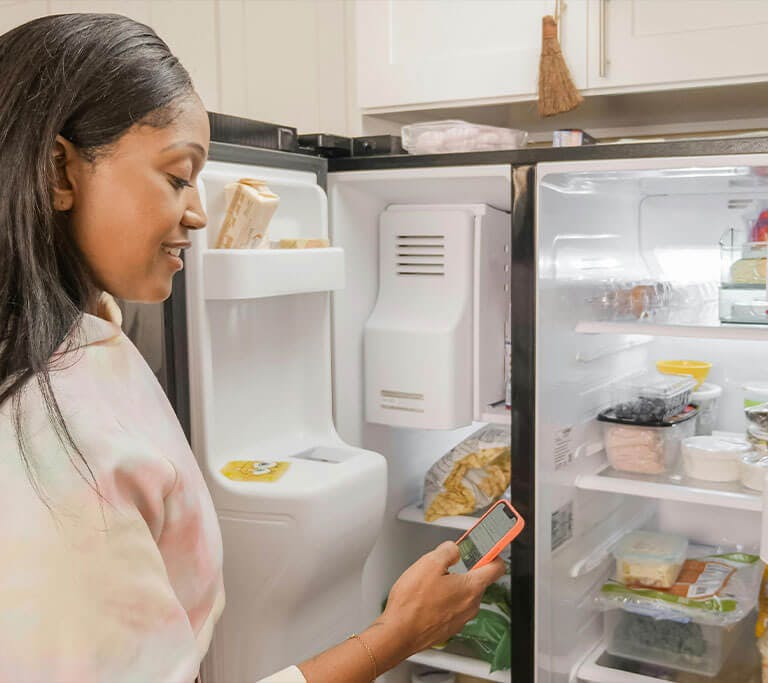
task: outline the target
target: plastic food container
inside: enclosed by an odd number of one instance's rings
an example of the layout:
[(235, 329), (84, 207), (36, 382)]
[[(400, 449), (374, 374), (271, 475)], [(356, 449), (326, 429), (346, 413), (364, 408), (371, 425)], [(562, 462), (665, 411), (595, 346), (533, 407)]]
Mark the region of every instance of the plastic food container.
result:
[(402, 129), (402, 145), (410, 154), (424, 154), (497, 150), (506, 149), (516, 149), (526, 146), (528, 132), (518, 130), (470, 123), (460, 120), (446, 120), (405, 125)]
[(768, 455), (768, 431), (763, 431), (753, 425), (749, 425), (747, 431), (747, 441), (756, 452), (762, 455)]
[(690, 376), (668, 375), (657, 372), (643, 374), (617, 385), (614, 395), (614, 409), (617, 417), (640, 423), (649, 423), (667, 420), (683, 412), (689, 403), (692, 391), (698, 382)]
[(695, 436), (683, 440), (681, 446), (683, 466), (686, 475), (693, 478), (707, 481), (720, 482), (738, 481), (741, 476), (741, 458), (750, 451), (750, 446), (743, 442), (734, 441), (710, 436)]
[(737, 642), (742, 642), (749, 638), (749, 627), (753, 620), (746, 618), (730, 626), (719, 626), (690, 622), (684, 623), (637, 614), (618, 609), (605, 612), (605, 625), (608, 636), (607, 650), (610, 654), (633, 660), (667, 667), (673, 669), (712, 676), (717, 676)]
[(686, 556), (689, 541), (681, 536), (645, 531), (635, 531), (627, 534), (620, 540), (613, 552), (617, 565), (617, 580), (628, 585), (639, 585), (656, 588), (669, 588), (673, 586), (678, 577)]
[(700, 387), (692, 392), (690, 398), (691, 402), (699, 408), (699, 414), (697, 419), (696, 430), (696, 435), (711, 435), (717, 423), (719, 402), (723, 392), (723, 388), (718, 385), (710, 383), (703, 383)]
[(743, 486), (758, 491), (763, 491), (765, 477), (768, 472), (768, 457), (755, 452), (751, 452), (743, 456), (740, 463), (741, 477), (741, 482)]
[(768, 402), (768, 384), (764, 383), (750, 383), (742, 386), (744, 401), (744, 409), (767, 402)]
[(615, 470), (644, 474), (661, 474), (672, 468), (676, 461), (680, 451), (680, 441), (694, 435), (698, 410), (691, 407), (688, 411), (666, 422), (643, 424), (617, 418), (613, 411), (607, 411), (598, 416), (598, 421), (602, 423), (604, 444), (609, 463)]
[(753, 426), (762, 432), (768, 432), (768, 402), (752, 406), (745, 409), (745, 415), (749, 426)]
[(698, 389), (706, 379), (712, 367), (711, 362), (688, 360), (664, 360), (656, 362), (656, 367), (658, 371), (664, 374), (675, 375), (686, 375), (691, 376), (697, 381), (696, 388)]

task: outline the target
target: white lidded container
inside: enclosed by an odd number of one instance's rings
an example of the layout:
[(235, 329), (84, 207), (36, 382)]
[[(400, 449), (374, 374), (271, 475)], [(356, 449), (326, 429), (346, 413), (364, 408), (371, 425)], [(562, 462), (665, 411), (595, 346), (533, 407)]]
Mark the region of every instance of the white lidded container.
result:
[(717, 437), (702, 435), (688, 438), (683, 440), (681, 446), (683, 468), (686, 475), (693, 478), (707, 481), (720, 482), (727, 482), (738, 481), (741, 476), (741, 458), (750, 451), (750, 446), (744, 442)]
[(756, 383), (749, 383), (742, 386), (744, 405), (744, 409), (767, 402), (768, 402), (768, 383), (754, 382)]
[(715, 427), (717, 422), (719, 402), (723, 392), (722, 386), (705, 382), (697, 389), (692, 392), (690, 398), (691, 402), (699, 407), (699, 414), (697, 419), (696, 430), (696, 435), (711, 435)]
[(768, 472), (768, 456), (752, 451), (741, 458), (740, 465), (741, 483), (748, 488), (759, 491), (763, 491), (765, 482), (765, 477)]
[(656, 588), (670, 588), (676, 581), (686, 557), (689, 542), (685, 537), (649, 531), (633, 531), (622, 537), (613, 552), (617, 565), (617, 580), (628, 585), (639, 585)]

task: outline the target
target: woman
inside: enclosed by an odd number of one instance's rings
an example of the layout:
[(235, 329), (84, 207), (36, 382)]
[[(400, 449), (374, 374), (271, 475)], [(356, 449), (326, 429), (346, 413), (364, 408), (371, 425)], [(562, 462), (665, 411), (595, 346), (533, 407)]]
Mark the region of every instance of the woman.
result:
[[(203, 228), (207, 220), (195, 185), (209, 146), (208, 118), (185, 70), (150, 28), (116, 15), (63, 15), (37, 19), (0, 36), (0, 502), (0, 553), (4, 559), (0, 589), (0, 681), (53, 683), (192, 682), (224, 604), (221, 567), (221, 540), (215, 513), (201, 474), (161, 389), (140, 355), (120, 330), (120, 314), (112, 297), (154, 303), (169, 297), (173, 273), (181, 269), (188, 231)], [(368, 682), (416, 651), (445, 640), (477, 612), (482, 591), (504, 572), (501, 561), (462, 576), (446, 573), (459, 556), (455, 545), (447, 542), (418, 560), (394, 585), (385, 612), (364, 633), (266, 680), (318, 683)]]

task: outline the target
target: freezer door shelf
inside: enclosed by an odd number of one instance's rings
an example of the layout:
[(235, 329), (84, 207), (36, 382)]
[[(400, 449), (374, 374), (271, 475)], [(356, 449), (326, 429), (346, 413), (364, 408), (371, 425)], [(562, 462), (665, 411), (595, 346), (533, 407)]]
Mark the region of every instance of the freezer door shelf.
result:
[(462, 515), (442, 517), (430, 523), (424, 519), (424, 510), (420, 503), (415, 503), (404, 508), (398, 513), (397, 518), (403, 521), (441, 527), (463, 530), (468, 530), (478, 521), (479, 517), (466, 516)]
[(344, 289), (345, 283), (344, 249), (331, 247), (310, 249), (208, 250), (203, 252), (203, 273), (204, 295), (207, 300), (227, 300), (248, 299)]
[(408, 661), (427, 666), (472, 676), (489, 681), (495, 681), (501, 683), (511, 683), (511, 671), (499, 671), (491, 673), (489, 665), (483, 661), (467, 657), (444, 652), (434, 649), (430, 649), (418, 653), (408, 658)]
[(653, 475), (645, 475), (622, 473), (608, 467), (595, 474), (584, 474), (577, 476), (575, 483), (577, 488), (582, 489), (625, 494), (649, 498), (703, 504), (713, 506), (761, 512), (763, 507), (761, 494), (750, 493), (739, 484), (696, 482), (678, 474)]

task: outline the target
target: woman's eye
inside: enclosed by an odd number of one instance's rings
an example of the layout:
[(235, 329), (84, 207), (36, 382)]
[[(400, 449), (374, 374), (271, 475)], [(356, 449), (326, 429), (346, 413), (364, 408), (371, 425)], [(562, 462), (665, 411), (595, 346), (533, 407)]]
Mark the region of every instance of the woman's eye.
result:
[(168, 174), (168, 178), (175, 189), (180, 190), (185, 188), (192, 187), (192, 184), (186, 180), (172, 174)]

